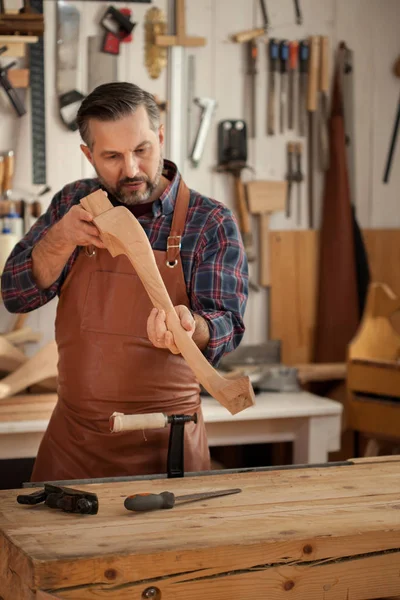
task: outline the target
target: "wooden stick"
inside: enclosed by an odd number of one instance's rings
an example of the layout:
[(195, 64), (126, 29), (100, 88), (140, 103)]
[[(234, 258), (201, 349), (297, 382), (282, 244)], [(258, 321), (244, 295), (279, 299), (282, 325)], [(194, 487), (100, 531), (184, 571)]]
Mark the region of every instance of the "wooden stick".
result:
[(110, 418), (110, 430), (113, 432), (117, 432), (131, 430), (140, 430), (164, 428), (168, 425), (168, 417), (163, 413), (154, 413), (140, 414), (126, 415), (123, 413), (114, 412)]
[(18, 368), (22, 365), (27, 361), (27, 357), (9, 341), (2, 336), (0, 336), (0, 371), (11, 372)]
[(38, 353), (28, 360), (24, 357), (26, 362), (12, 373), (0, 381), (0, 398), (5, 398), (21, 391), (32, 385), (45, 380), (57, 376), (58, 353), (57, 349), (56, 342), (52, 341), (41, 349)]
[(15, 345), (21, 345), (27, 343), (34, 342), (38, 342), (42, 337), (42, 333), (33, 331), (30, 327), (25, 327), (20, 329), (16, 329), (10, 332), (2, 334), (3, 339), (5, 339), (9, 342)]
[(192, 339), (181, 325), (180, 321), (158, 269), (154, 254), (147, 237), (141, 225), (128, 209), (124, 207), (113, 207), (102, 191), (99, 190), (81, 200), (81, 205), (95, 217), (94, 222), (100, 231), (102, 240), (113, 257), (122, 254), (126, 255), (140, 278), (154, 306), (165, 311), (167, 327), (174, 335), (175, 344), (200, 382), (207, 391), (233, 414), (237, 413), (254, 404), (254, 392), (248, 377), (242, 377), (234, 381), (225, 379), (211, 366)]

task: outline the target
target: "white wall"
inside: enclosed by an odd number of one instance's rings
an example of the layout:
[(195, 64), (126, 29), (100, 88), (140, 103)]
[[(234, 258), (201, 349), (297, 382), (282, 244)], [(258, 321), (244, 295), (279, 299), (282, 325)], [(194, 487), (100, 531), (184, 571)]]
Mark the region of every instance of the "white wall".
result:
[[(296, 26), (292, 0), (266, 0), (271, 25), (270, 36), (278, 38), (301, 39), (314, 34), (329, 35), (333, 49), (341, 39), (354, 51), (356, 162), (356, 207), (362, 227), (399, 227), (398, 192), (400, 185), (400, 148), (396, 153), (389, 186), (382, 183), (382, 175), (400, 91), (400, 81), (392, 75), (392, 65), (399, 54), (398, 31), (400, 20), (400, 0), (300, 0), (304, 25)], [(245, 64), (242, 47), (229, 41), (230, 34), (262, 24), (258, 0), (186, 0), (188, 34), (207, 37), (207, 46), (186, 50), (186, 57), (192, 53), (196, 59), (196, 95), (216, 98), (218, 106), (200, 167), (193, 169), (187, 159), (180, 167), (188, 185), (233, 207), (232, 184), (228, 176), (212, 172), (216, 164), (217, 122), (225, 118), (245, 118), (244, 84)], [(48, 182), (55, 194), (65, 183), (93, 173), (79, 151), (79, 135), (66, 130), (58, 119), (55, 88), (55, 1), (45, 0), (47, 159)], [(270, 137), (265, 136), (267, 77), (266, 53), (260, 44), (260, 55), (257, 100), (258, 131), (256, 140), (249, 140), (249, 162), (255, 170), (253, 177), (279, 179), (284, 177), (286, 169), (286, 141), (294, 138), (292, 133)], [(144, 33), (143, 24), (146, 11), (154, 4), (122, 3), (133, 10), (133, 19), (139, 23), (134, 32), (134, 43), (123, 45), (119, 61), (119, 79), (134, 82), (162, 98), (167, 98), (167, 75), (165, 71), (158, 80), (151, 80), (144, 66)], [(31, 185), (30, 128), (29, 114), (21, 119), (15, 117), (4, 95), (0, 92), (0, 152), (13, 147), (17, 154), (15, 187), (30, 190), (36, 189)], [(100, 32), (99, 21), (109, 2), (72, 1), (81, 12), (80, 89), (86, 91), (87, 67), (86, 37)], [(259, 343), (267, 337), (267, 291), (251, 294), (246, 317), (247, 330), (245, 342)], [(45, 332), (45, 339), (52, 337), (56, 301), (29, 316), (29, 323)], [(270, 225), (276, 229), (297, 227), (296, 223), (282, 214), (275, 214)], [(5, 330), (11, 318), (3, 311), (0, 315), (0, 327)], [(159, 0), (156, 5), (166, 11), (169, 7), (167, 0)], [(7, 0), (7, 6), (19, 4), (19, 0)], [(321, 182), (317, 180), (317, 199), (320, 195)], [(50, 194), (44, 198), (44, 207), (52, 199)], [(200, 110), (194, 105), (192, 114), (199, 115)], [(303, 189), (303, 202), (306, 207), (306, 188)], [(183, 104), (182, 113), (185, 119), (187, 107)], [(258, 277), (252, 265), (253, 277)]]

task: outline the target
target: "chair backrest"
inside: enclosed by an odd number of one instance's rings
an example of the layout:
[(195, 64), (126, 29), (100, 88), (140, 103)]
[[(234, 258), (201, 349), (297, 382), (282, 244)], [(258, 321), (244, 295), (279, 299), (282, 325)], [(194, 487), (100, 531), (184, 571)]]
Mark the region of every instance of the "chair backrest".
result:
[(355, 336), (348, 346), (348, 360), (361, 359), (373, 359), (385, 361), (396, 361), (400, 356), (400, 336), (396, 331), (393, 326), (390, 319), (392, 315), (400, 309), (400, 300), (386, 284), (380, 283), (371, 283), (368, 290), (368, 294), (364, 313), (359, 327)]

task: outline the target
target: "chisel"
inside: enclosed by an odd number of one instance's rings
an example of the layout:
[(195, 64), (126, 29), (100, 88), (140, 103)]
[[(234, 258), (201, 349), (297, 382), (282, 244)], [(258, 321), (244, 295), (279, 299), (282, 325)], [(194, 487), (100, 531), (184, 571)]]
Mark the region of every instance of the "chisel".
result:
[(288, 94), (288, 70), (289, 48), (289, 44), (287, 40), (283, 40), (280, 44), (280, 132), (284, 133), (286, 129), (287, 102)]
[(268, 46), (269, 62), (269, 77), (267, 119), (267, 135), (275, 135), (275, 101), (276, 79), (276, 74), (278, 66), (279, 52), (279, 45), (276, 39), (270, 39)]
[(329, 145), (328, 122), (328, 103), (329, 81), (329, 40), (327, 36), (321, 36), (320, 43), (320, 66), (319, 89), (321, 93), (320, 99), (319, 126), (319, 152), (320, 166), (322, 171), (326, 171), (329, 166)]
[(294, 129), (294, 118), (295, 96), (296, 85), (295, 85), (297, 73), (298, 61), (298, 46), (299, 46), (297, 41), (291, 41), (289, 44), (289, 104), (288, 123), (288, 127), (290, 130)]
[(302, 143), (298, 142), (295, 146), (295, 168), (294, 179), (297, 184), (297, 224), (300, 225), (301, 223), (301, 199), (302, 183), (304, 179), (302, 168)]
[(287, 181), (287, 186), (286, 209), (286, 218), (290, 217), (291, 213), (291, 201), (292, 185), (295, 180), (294, 175), (293, 161), (294, 153), (294, 142), (288, 142), (287, 147), (287, 162), (288, 168), (286, 177)]
[(298, 117), (299, 135), (304, 136), (306, 135), (306, 107), (307, 103), (306, 100), (307, 92), (308, 72), (309, 50), (309, 40), (303, 40), (299, 46), (299, 86), (298, 103), (299, 113)]
[(248, 64), (247, 69), (247, 73), (249, 80), (249, 87), (248, 87), (250, 95), (249, 107), (250, 127), (249, 137), (253, 139), (256, 137), (256, 94), (257, 88), (256, 84), (257, 72), (257, 65), (258, 53), (257, 38), (246, 42), (247, 50), (247, 60)]
[(14, 164), (14, 152), (11, 150), (6, 153), (4, 160), (4, 165), (3, 188), (3, 199), (7, 200), (10, 198), (13, 186)]
[(318, 80), (320, 52), (320, 40), (319, 36), (312, 36), (310, 39), (310, 53), (308, 75), (308, 82), (307, 105), (309, 127), (308, 130), (308, 222), (309, 228), (313, 228), (314, 194), (314, 150), (315, 120), (318, 101)]

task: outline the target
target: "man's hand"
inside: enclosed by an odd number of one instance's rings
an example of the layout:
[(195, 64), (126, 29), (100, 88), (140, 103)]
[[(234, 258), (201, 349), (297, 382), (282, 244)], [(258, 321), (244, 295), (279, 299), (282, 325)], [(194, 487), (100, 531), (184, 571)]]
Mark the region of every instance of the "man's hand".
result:
[(92, 223), (93, 219), (92, 215), (82, 207), (74, 204), (71, 208), (58, 223), (58, 227), (60, 239), (68, 246), (72, 247), (93, 245), (99, 248), (106, 248), (100, 238), (100, 234), (96, 226)]
[[(168, 349), (174, 354), (179, 354), (180, 352), (175, 343), (173, 333), (167, 330), (166, 321), (166, 316), (165, 311), (153, 308), (147, 322), (147, 331), (150, 341), (158, 348)], [(196, 322), (189, 309), (183, 305), (177, 305), (175, 309), (180, 320), (182, 326), (187, 332), (189, 337), (193, 337), (196, 327)]]

